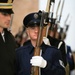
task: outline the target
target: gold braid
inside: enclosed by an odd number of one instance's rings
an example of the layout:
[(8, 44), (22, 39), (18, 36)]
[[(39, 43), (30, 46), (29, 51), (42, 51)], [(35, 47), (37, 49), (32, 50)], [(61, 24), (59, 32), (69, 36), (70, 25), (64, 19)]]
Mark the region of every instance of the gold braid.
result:
[(12, 3), (12, 0), (8, 0), (8, 3)]

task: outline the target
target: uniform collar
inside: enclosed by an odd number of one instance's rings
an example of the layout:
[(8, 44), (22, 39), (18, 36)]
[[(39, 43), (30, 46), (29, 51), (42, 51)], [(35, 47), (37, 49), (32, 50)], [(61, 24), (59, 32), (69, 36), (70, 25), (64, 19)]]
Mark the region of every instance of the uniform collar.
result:
[[(29, 49), (28, 50), (30, 54), (33, 52), (34, 52), (34, 47), (32, 45), (30, 40), (26, 42), (28, 46)], [(46, 50), (46, 49), (48, 46), (43, 43), (42, 44), (40, 47), (40, 48), (42, 51), (43, 54)]]

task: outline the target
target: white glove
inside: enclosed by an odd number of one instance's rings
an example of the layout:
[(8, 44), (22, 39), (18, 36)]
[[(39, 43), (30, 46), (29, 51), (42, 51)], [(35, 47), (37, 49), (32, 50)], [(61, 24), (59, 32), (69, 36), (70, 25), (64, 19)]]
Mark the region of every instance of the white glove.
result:
[(44, 57), (38, 56), (33, 56), (31, 60), (30, 59), (30, 64), (31, 62), (32, 66), (37, 66), (43, 68), (45, 68), (47, 64), (47, 61), (42, 58)]
[(50, 45), (49, 39), (47, 37), (43, 37), (43, 41), (46, 45)]

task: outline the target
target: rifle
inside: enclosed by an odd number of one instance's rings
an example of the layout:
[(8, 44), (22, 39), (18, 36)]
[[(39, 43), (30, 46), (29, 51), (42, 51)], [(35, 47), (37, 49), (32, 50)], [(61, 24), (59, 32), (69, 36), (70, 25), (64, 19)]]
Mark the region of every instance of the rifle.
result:
[[(62, 15), (63, 8), (64, 6), (65, 0), (63, 0), (61, 8), (60, 13), (58, 16), (56, 11), (56, 24), (59, 25)], [(57, 11), (58, 11), (58, 10), (57, 9)]]
[[(52, 4), (51, 7), (49, 18), (49, 27), (47, 35), (54, 36), (53, 33), (53, 29), (55, 24), (55, 19), (53, 19), (54, 10), (55, 0), (54, 0), (50, 3)], [(50, 31), (51, 29), (52, 31), (52, 32)]]
[[(57, 7), (55, 15), (57, 15), (54, 17), (52, 17), (51, 22), (51, 24), (49, 30), (49, 35), (53, 37), (55, 37), (57, 29), (57, 25), (58, 27), (57, 23), (58, 21), (57, 20), (58, 14), (57, 16), (58, 13), (59, 8), (61, 1), (62, 0), (60, 0)], [(54, 15), (53, 14), (53, 16), (54, 16)]]
[(68, 31), (69, 25), (68, 26), (67, 22), (69, 18), (70, 14), (68, 14), (64, 23), (64, 25), (63, 29), (65, 30), (62, 31), (66, 33)]
[[(48, 14), (48, 18), (49, 16), (49, 15), (51, 4), (52, 0), (48, 0), (47, 3), (46, 11)], [(43, 36), (46, 37), (47, 37), (48, 30), (47, 32), (48, 29), (48, 26), (45, 26), (43, 29)]]
[[(43, 10), (41, 14), (40, 12), (41, 18), (41, 20), (39, 29), (38, 36), (35, 49), (34, 50), (34, 56), (40, 56), (40, 52), (41, 48), (40, 47), (42, 43), (42, 39), (43, 37), (42, 32), (45, 19), (45, 16), (46, 14)], [(31, 68), (31, 75), (39, 75), (40, 72), (39, 71), (40, 68), (36, 66), (35, 66)]]
[(68, 30), (69, 26), (70, 23), (67, 24), (67, 22), (69, 18), (70, 14), (68, 14), (64, 23), (63, 31), (62, 31), (61, 35), (61, 39), (64, 40), (66, 36), (66, 34)]
[[(62, 15), (63, 8), (64, 6), (65, 0), (63, 0), (60, 11), (60, 14), (58, 16), (58, 8), (56, 14), (56, 19), (55, 23), (57, 26), (57, 32), (59, 33), (60, 32), (62, 28), (60, 27), (60, 23)], [(57, 34), (56, 33), (55, 38), (57, 38)]]

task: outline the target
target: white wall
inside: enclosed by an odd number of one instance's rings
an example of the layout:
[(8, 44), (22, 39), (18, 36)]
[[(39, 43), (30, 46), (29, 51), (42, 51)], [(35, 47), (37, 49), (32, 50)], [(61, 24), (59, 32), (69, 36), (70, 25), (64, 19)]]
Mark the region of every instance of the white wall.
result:
[[(68, 14), (70, 14), (69, 19), (68, 18), (67, 24), (69, 24), (69, 29), (67, 33), (67, 37), (66, 37), (65, 41), (67, 45), (70, 45), (72, 50), (75, 51), (75, 39), (74, 41), (75, 37), (75, 33), (74, 35), (75, 29), (75, 24), (74, 26), (75, 22), (75, 0), (65, 0), (65, 2), (62, 14), (61, 23), (60, 22), (62, 28), (64, 26), (64, 22)], [(39, 0), (39, 10), (45, 10), (46, 8), (47, 0)], [(58, 4), (59, 0), (55, 0), (55, 11), (56, 9), (56, 8)], [(62, 2), (63, 0), (60, 1)], [(59, 12), (60, 12), (60, 11), (59, 10)]]

